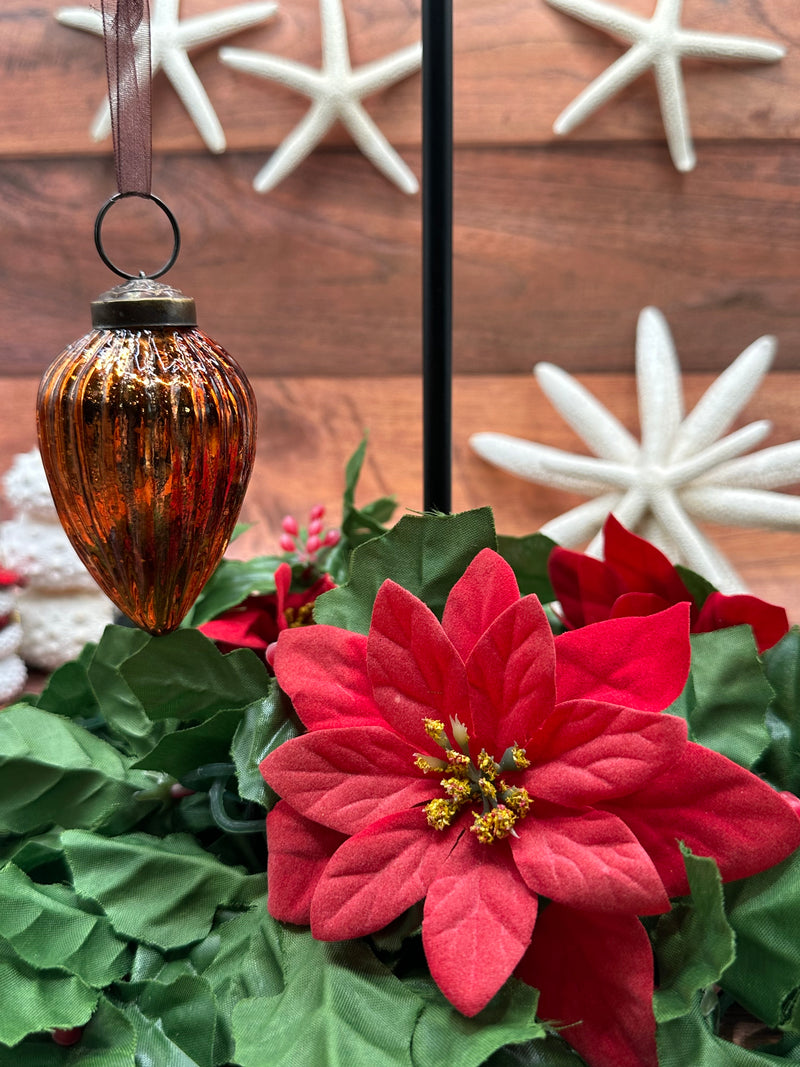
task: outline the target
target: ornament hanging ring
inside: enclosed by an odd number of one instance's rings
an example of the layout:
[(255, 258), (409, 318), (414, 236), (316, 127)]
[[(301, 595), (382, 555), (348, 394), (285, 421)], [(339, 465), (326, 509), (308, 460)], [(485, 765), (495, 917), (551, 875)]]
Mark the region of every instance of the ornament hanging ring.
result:
[[(154, 279), (161, 277), (173, 266), (179, 254), (181, 242), (180, 233), (177, 221), (169, 207), (159, 198), (151, 193), (132, 192), (116, 192), (103, 204), (95, 220), (94, 235), (95, 245), (101, 259), (108, 268), (122, 278), (131, 279), (139, 277)], [(102, 224), (108, 212), (113, 205), (120, 200), (132, 196), (148, 200), (156, 204), (166, 216), (172, 229), (173, 239), (173, 246), (171, 254), (160, 269), (150, 274), (141, 271), (136, 274), (132, 274), (116, 266), (106, 253), (102, 241)]]

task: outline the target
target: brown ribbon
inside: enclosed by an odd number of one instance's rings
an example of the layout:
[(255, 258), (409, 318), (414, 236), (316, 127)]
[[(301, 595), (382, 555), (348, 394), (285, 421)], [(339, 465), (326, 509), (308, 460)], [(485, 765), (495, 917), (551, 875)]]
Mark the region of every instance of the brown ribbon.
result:
[[(101, 0), (117, 185), (119, 193), (149, 196), (151, 189), (151, 160), (152, 156), (151, 111), (150, 21), (148, 0)], [(137, 52), (141, 58), (137, 63)]]

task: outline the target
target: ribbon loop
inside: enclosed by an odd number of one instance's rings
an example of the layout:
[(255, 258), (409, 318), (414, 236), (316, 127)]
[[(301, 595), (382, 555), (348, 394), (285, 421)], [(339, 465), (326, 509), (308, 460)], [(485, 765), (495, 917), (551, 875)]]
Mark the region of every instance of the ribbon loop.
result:
[(102, 12), (116, 174), (118, 192), (150, 196), (152, 147), (151, 124), (151, 68), (149, 0), (102, 0)]

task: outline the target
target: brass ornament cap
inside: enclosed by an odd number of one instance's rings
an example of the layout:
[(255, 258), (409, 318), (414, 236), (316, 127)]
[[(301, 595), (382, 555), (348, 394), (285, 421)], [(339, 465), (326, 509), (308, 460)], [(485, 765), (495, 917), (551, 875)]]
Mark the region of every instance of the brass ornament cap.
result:
[[(61, 523), (84, 565), (121, 612), (152, 635), (164, 634), (177, 628), (225, 552), (242, 504), (255, 457), (256, 407), (253, 391), (243, 371), (224, 350), (194, 326), (174, 323), (192, 302), (170, 287), (148, 279), (135, 279), (102, 296), (93, 306), (93, 321), (99, 304), (111, 317), (120, 310), (112, 305), (122, 303), (123, 327), (100, 326), (70, 346), (52, 364), (39, 384), (37, 422), (42, 459)], [(136, 324), (137, 318), (155, 319), (161, 303), (162, 323)]]

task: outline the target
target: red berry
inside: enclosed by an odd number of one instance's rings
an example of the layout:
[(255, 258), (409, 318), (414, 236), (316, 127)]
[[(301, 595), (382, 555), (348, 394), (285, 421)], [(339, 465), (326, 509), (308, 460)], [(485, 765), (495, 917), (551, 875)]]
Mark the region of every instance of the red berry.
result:
[(72, 1046), (81, 1040), (84, 1027), (75, 1027), (67, 1029), (53, 1029), (51, 1032), (52, 1040), (58, 1045), (64, 1047)]

